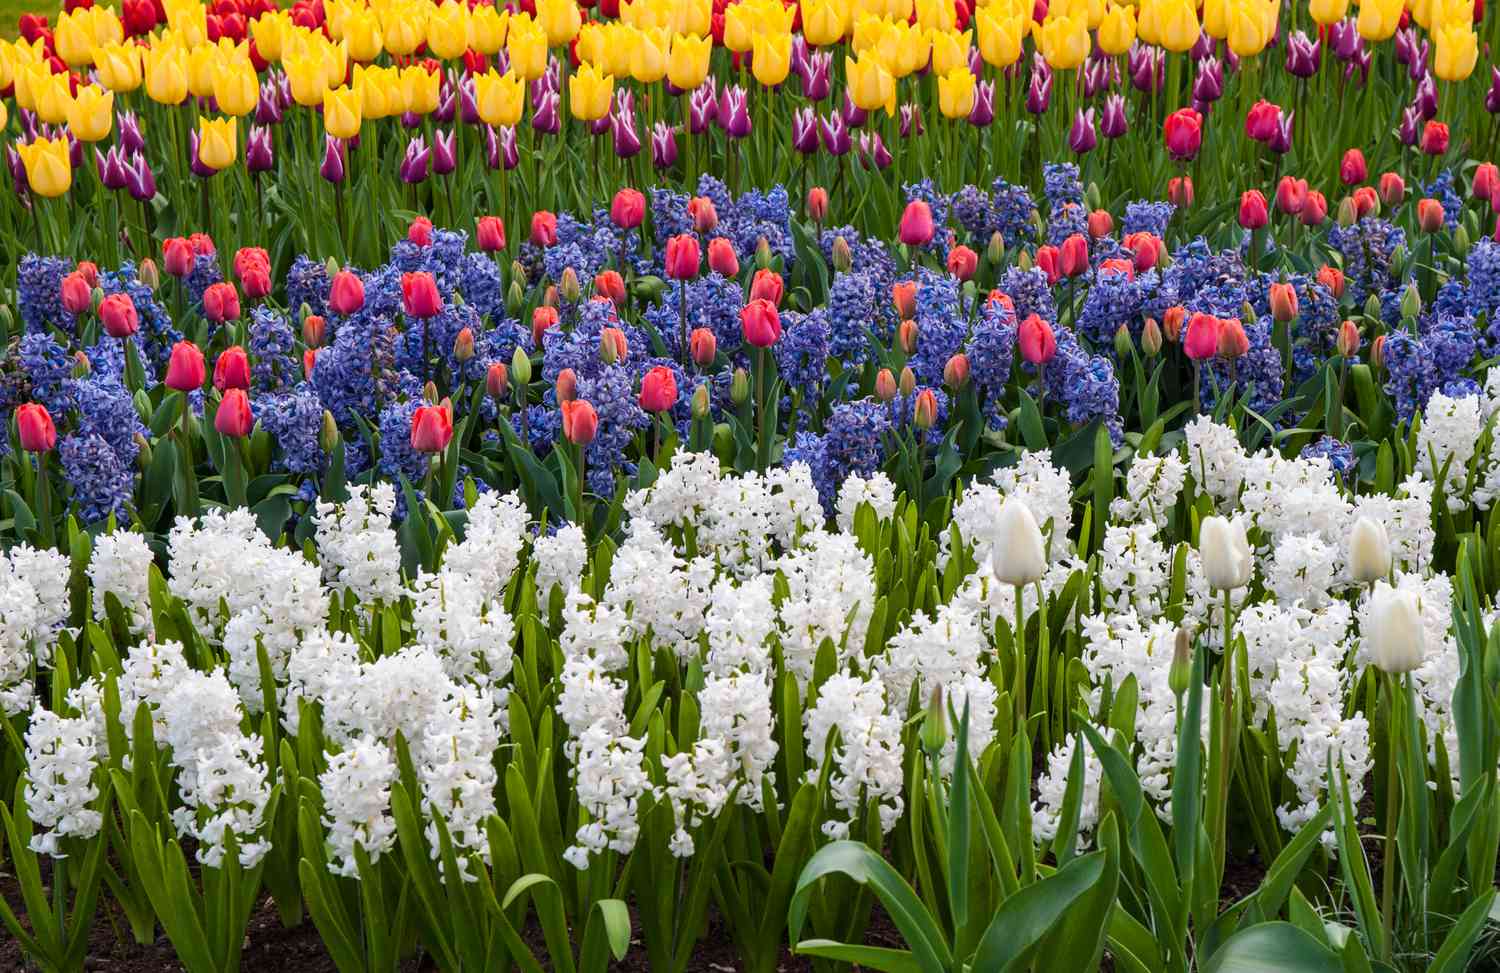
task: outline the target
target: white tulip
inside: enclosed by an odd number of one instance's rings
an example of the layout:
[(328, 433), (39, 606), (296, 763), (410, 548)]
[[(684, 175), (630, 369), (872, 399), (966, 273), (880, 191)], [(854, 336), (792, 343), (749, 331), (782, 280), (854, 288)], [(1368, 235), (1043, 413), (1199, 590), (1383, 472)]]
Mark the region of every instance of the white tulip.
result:
[(1228, 520), (1222, 517), (1212, 516), (1205, 519), (1200, 526), (1199, 550), (1210, 589), (1221, 591), (1230, 590), (1245, 586), (1250, 580), (1253, 567), (1253, 558), (1244, 527), (1238, 520)]
[(992, 564), (995, 577), (1001, 583), (1017, 586), (1033, 583), (1041, 579), (1047, 567), (1044, 538), (1032, 512), (1022, 500), (1011, 497), (1003, 501), (996, 522), (993, 543)]
[(1426, 650), (1425, 637), (1418, 597), (1414, 592), (1395, 589), (1383, 582), (1378, 582), (1371, 596), (1370, 630), (1362, 633), (1369, 643), (1370, 653), (1376, 666), (1387, 673), (1404, 673), (1418, 668), (1423, 662)]
[(1350, 569), (1354, 582), (1361, 584), (1370, 584), (1388, 577), (1392, 566), (1392, 555), (1387, 532), (1382, 523), (1368, 516), (1360, 516), (1355, 524), (1350, 535)]

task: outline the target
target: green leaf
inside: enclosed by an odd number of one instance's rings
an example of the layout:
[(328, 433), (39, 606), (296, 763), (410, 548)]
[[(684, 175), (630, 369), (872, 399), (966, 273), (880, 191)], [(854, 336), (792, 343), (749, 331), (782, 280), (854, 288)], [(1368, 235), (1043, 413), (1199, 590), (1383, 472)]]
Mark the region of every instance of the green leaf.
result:
[(915, 960), (909, 951), (861, 945), (849, 945), (827, 940), (807, 940), (798, 943), (795, 948), (796, 953), (854, 964), (864, 968), (891, 973), (924, 973), (925, 968)]
[(1202, 973), (1342, 973), (1343, 966), (1337, 955), (1300, 928), (1285, 922), (1267, 922), (1239, 932), (1227, 941), (1202, 968)]
[(1429, 973), (1460, 973), (1468, 968), (1469, 957), (1476, 939), (1483, 930), (1496, 897), (1496, 892), (1493, 888), (1475, 899), (1461, 915), (1448, 934), (1429, 968)]
[(1105, 873), (1106, 853), (1099, 851), (1075, 859), (1047, 878), (1023, 889), (1006, 899), (986, 930), (974, 958), (973, 969), (1000, 973), (1025, 969), (1031, 951), (1079, 898), (1089, 891)]

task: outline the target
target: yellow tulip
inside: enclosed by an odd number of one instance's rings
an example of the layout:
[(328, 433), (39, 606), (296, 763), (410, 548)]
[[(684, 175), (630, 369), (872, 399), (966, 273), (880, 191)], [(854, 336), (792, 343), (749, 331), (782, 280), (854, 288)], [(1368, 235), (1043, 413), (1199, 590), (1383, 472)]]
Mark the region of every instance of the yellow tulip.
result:
[(0, 130), (4, 129), (8, 121), (8, 111), (5, 106), (5, 102), (0, 99)]
[(378, 16), (371, 11), (352, 11), (346, 15), (343, 26), (342, 37), (351, 58), (358, 63), (367, 63), (376, 59), (383, 50), (383, 37)]
[(1256, 55), (1264, 49), (1267, 39), (1263, 31), (1263, 26), (1258, 12), (1248, 4), (1242, 2), (1236, 4), (1230, 11), (1227, 40), (1230, 50), (1238, 57), (1248, 57)]
[(976, 15), (978, 48), (985, 62), (994, 68), (1004, 68), (1016, 62), (1020, 56), (1023, 37), (1023, 23), (1019, 17), (1008, 16), (993, 12), (991, 8), (980, 7)]
[(359, 134), (362, 122), (362, 100), (360, 94), (351, 87), (342, 86), (325, 91), (323, 102), (323, 119), (326, 132), (336, 138), (349, 139)]
[(71, 185), (72, 173), (68, 140), (65, 136), (51, 139), (37, 138), (30, 143), (16, 146), (25, 168), (28, 183), (32, 191), (45, 198), (55, 198), (67, 192)]
[(512, 127), (518, 124), (522, 114), (525, 96), (525, 82), (512, 72), (500, 76), (492, 70), (474, 77), (476, 105), (480, 119), (487, 125), (501, 127)]
[(916, 0), (915, 5), (918, 25), (929, 31), (943, 32), (956, 30), (956, 11), (952, 0)]
[(196, 2), (167, 4), (166, 13), (169, 26), (188, 48), (192, 48), (207, 43), (207, 7)]
[(951, 119), (966, 118), (973, 107), (976, 94), (976, 78), (967, 67), (961, 67), (937, 78), (940, 110), (944, 116)]
[(101, 141), (108, 136), (112, 127), (114, 94), (93, 85), (80, 87), (68, 106), (67, 119), (69, 130), (78, 141), (88, 143)]
[(218, 46), (205, 44), (191, 49), (188, 53), (187, 63), (188, 67), (187, 76), (189, 92), (196, 97), (203, 98), (211, 96), (213, 92), (214, 74), (221, 64)]
[(247, 115), (256, 108), (259, 96), (258, 76), (249, 60), (235, 60), (220, 65), (213, 75), (212, 93), (220, 111), (230, 115), (240, 116)]
[(1362, 0), (1357, 21), (1358, 32), (1367, 41), (1383, 41), (1392, 37), (1398, 27), (1403, 7), (1403, 0)]
[(712, 0), (679, 0), (670, 7), (667, 26), (673, 33), (701, 37), (706, 37), (711, 33), (712, 21)]
[(470, 45), (470, 21), (467, 4), (460, 2), (449, 2), (436, 7), (430, 15), (427, 24), (427, 43), (434, 56), (444, 60), (459, 58)]
[(17, 65), (19, 60), (14, 44), (0, 37), (0, 89), (11, 87), (14, 83)]
[(31, 66), (28, 73), (30, 97), (33, 103), (33, 110), (43, 124), (60, 125), (66, 121), (72, 100), (67, 74), (52, 74), (45, 64)]
[(532, 81), (542, 76), (546, 72), (547, 58), (547, 34), (530, 22), (518, 20), (512, 24), (507, 41), (507, 50), (512, 70), (525, 80)]
[(773, 34), (757, 33), (752, 40), (752, 73), (761, 86), (772, 87), (779, 85), (785, 81), (790, 71), (791, 41), (791, 34)]
[(932, 33), (931, 38), (931, 52), (932, 66), (934, 73), (940, 76), (945, 75), (960, 67), (968, 68), (970, 58), (972, 30), (966, 30), (960, 33), (947, 31)]
[(250, 22), (251, 35), (255, 42), (257, 51), (261, 57), (271, 62), (278, 61), (282, 54), (282, 41), (290, 26), (290, 17), (283, 10), (275, 13), (265, 13)]
[(327, 89), (325, 66), (321, 55), (314, 53), (299, 53), (283, 57), (283, 65), (294, 101), (304, 107), (313, 107), (322, 104), (324, 93)]
[(594, 121), (605, 116), (609, 110), (613, 94), (614, 80), (612, 76), (604, 74), (592, 65), (584, 65), (568, 79), (569, 108), (572, 115), (582, 121)]
[(237, 117), (218, 119), (200, 118), (198, 152), (199, 161), (205, 166), (217, 170), (223, 170), (233, 163), (238, 155)]
[(1347, 15), (1349, 0), (1309, 0), (1309, 12), (1313, 20), (1321, 26), (1330, 26), (1344, 19)]
[(744, 53), (753, 49), (753, 38), (757, 25), (755, 21), (755, 9), (751, 4), (739, 3), (728, 6), (724, 12), (724, 46), (734, 53)]
[(108, 89), (117, 92), (131, 92), (140, 87), (143, 79), (143, 72), (140, 47), (133, 43), (119, 43), (93, 47), (92, 58), (99, 83)]
[(896, 91), (895, 78), (880, 60), (869, 51), (857, 58), (846, 58), (847, 92), (856, 107), (867, 111), (883, 108), (890, 115), (895, 115)]
[(187, 63), (188, 59), (186, 50), (176, 45), (160, 46), (154, 45), (144, 49), (145, 73), (144, 81), (148, 96), (159, 104), (174, 105), (180, 104), (188, 95)]
[(1159, 10), (1160, 0), (1142, 0), (1137, 13), (1136, 32), (1138, 40), (1146, 44), (1160, 46), (1161, 35)]
[(609, 55), (608, 48), (613, 38), (611, 31), (605, 24), (591, 21), (582, 25), (574, 47), (575, 52), (580, 62), (604, 66)]
[(664, 5), (654, 0), (634, 0), (634, 2), (625, 2), (620, 5), (619, 23), (639, 29), (649, 29), (665, 25), (669, 15)]
[(839, 0), (804, 0), (801, 6), (803, 35), (808, 44), (817, 47), (834, 44), (843, 39), (849, 28), (848, 7)]
[(1065, 70), (1078, 67), (1088, 55), (1091, 47), (1086, 21), (1081, 18), (1062, 17), (1050, 18), (1042, 26), (1038, 39), (1038, 45), (1048, 65), (1056, 70)]
[(404, 57), (413, 54), (427, 39), (427, 22), (431, 7), (425, 3), (406, 2), (386, 8), (381, 15), (381, 21), (385, 50), (393, 56)]
[[(668, 69), (668, 51), (670, 47), (670, 38), (665, 28), (648, 30), (632, 29), (629, 33), (628, 49), (630, 55), (629, 76), (644, 84), (655, 83), (665, 77)], [(608, 73), (597, 64), (601, 74)]]
[(712, 38), (679, 34), (674, 36), (668, 60), (667, 76), (673, 85), (682, 90), (692, 90), (701, 86), (708, 75), (712, 50)]
[(475, 50), (486, 55), (495, 55), (504, 45), (507, 32), (509, 16), (508, 12), (499, 11), (493, 6), (481, 6), (475, 8), (470, 19), (471, 43)]
[(1450, 24), (1457, 23), (1472, 27), (1474, 20), (1474, 0), (1430, 0), (1429, 9), (1430, 24), (1429, 29), (1434, 32)]
[(375, 120), (397, 114), (403, 109), (400, 88), (399, 76), (393, 70), (374, 65), (356, 65), (353, 70), (352, 87), (359, 97), (361, 118)]
[(931, 59), (932, 49), (931, 32), (926, 30), (915, 24), (907, 25), (898, 24), (893, 32), (889, 35), (896, 43), (891, 57), (885, 61), (894, 75), (899, 78), (904, 78), (926, 67)]
[(406, 111), (425, 116), (435, 110), (438, 104), (441, 77), (438, 72), (430, 71), (418, 64), (402, 70), (401, 80), (406, 102)]
[(322, 58), (324, 70), (324, 86), (330, 88), (341, 86), (348, 75), (348, 53), (345, 44), (341, 42), (337, 44), (325, 42), (319, 48)]
[(1233, 14), (1231, 0), (1204, 0), (1202, 14), (1202, 30), (1215, 40), (1225, 40), (1229, 36), (1230, 24)]
[(1461, 81), (1467, 79), (1473, 71), (1477, 60), (1478, 51), (1477, 36), (1468, 23), (1451, 22), (1437, 30), (1435, 37), (1433, 72), (1438, 78), (1445, 81)]
[(914, 0), (886, 0), (885, 7), (885, 14), (892, 19), (902, 24), (910, 21), (914, 12)]
[(1202, 32), (1191, 0), (1157, 0), (1157, 24), (1160, 34), (1159, 44), (1173, 53), (1183, 53), (1191, 49), (1197, 42)]
[(1112, 2), (1107, 7), (1097, 33), (1097, 39), (1100, 50), (1107, 55), (1116, 56), (1127, 52), (1136, 38), (1136, 19), (1135, 8), (1127, 5), (1118, 5)]
[(549, 47), (562, 46), (572, 41), (579, 31), (581, 24), (581, 15), (576, 0), (540, 0), (537, 4), (537, 19), (545, 33)]
[(81, 9), (71, 13), (64, 13), (59, 16), (53, 33), (54, 45), (58, 55), (70, 67), (78, 67), (89, 63), (93, 47), (96, 42), (93, 35), (90, 13), (88, 9)]

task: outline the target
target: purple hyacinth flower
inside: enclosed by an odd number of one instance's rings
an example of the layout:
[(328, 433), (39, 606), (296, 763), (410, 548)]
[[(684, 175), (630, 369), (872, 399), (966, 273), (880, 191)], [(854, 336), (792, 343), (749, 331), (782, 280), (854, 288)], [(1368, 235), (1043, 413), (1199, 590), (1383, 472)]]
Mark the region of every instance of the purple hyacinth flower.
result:
[(1095, 111), (1092, 107), (1087, 109), (1079, 108), (1076, 113), (1070, 130), (1068, 139), (1070, 148), (1076, 153), (1082, 155), (1092, 150), (1097, 144), (1097, 136), (1095, 126)]
[(853, 103), (848, 91), (845, 91), (842, 104), (840, 108), (840, 115), (846, 127), (852, 129), (863, 127), (868, 117), (868, 112), (860, 108)]
[(868, 168), (872, 167), (876, 170), (883, 170), (889, 167), (893, 161), (892, 155), (886, 147), (879, 133), (874, 131), (861, 133), (859, 140), (859, 154), (862, 161)]
[(801, 73), (803, 95), (812, 102), (820, 102), (831, 94), (831, 77), (832, 55), (825, 50), (808, 54), (805, 70)]
[(696, 135), (704, 133), (718, 119), (718, 98), (714, 80), (709, 78), (689, 95), (689, 133)]
[(614, 110), (608, 115), (613, 148), (617, 157), (624, 159), (632, 158), (641, 151), (642, 145), (640, 137), (637, 133), (633, 94), (627, 90), (622, 90), (616, 96)]
[(819, 128), (822, 141), (828, 152), (836, 157), (846, 155), (852, 147), (850, 131), (841, 113), (832, 112), (819, 120)]
[(142, 202), (150, 201), (156, 194), (156, 186), (153, 173), (144, 153), (137, 153), (125, 166), (126, 187), (132, 198)]
[(143, 151), (146, 147), (144, 139), (140, 130), (138, 117), (132, 110), (120, 113), (118, 120), (118, 127), (117, 144), (127, 156)]
[(813, 154), (817, 152), (819, 145), (818, 119), (811, 106), (805, 106), (794, 110), (791, 121), (792, 133), (792, 144), (795, 151), (802, 154)]
[(399, 172), (401, 180), (408, 184), (419, 184), (427, 179), (431, 152), (421, 135), (416, 135), (409, 142)]
[(328, 182), (337, 184), (344, 180), (346, 171), (343, 141), (331, 135), (325, 135), (325, 156), (320, 168), (320, 175)]
[(1128, 130), (1128, 122), (1124, 97), (1118, 92), (1106, 96), (1101, 117), (1100, 130), (1104, 137), (1114, 139), (1124, 136)]
[(744, 138), (752, 132), (752, 124), (748, 110), (747, 94), (743, 87), (736, 85), (727, 85), (721, 92), (718, 108), (718, 124), (729, 138)]
[(456, 150), (456, 130), (451, 129), (445, 134), (440, 128), (434, 131), (432, 151), (432, 170), (437, 175), (446, 175), (454, 171), (457, 165)]
[(540, 133), (554, 135), (559, 133), (561, 129), (560, 106), (560, 95), (554, 91), (545, 94), (540, 104), (533, 113), (531, 123), (534, 130)]
[(651, 132), (651, 145), (652, 163), (655, 168), (662, 169), (670, 168), (676, 161), (678, 153), (676, 138), (676, 129), (664, 122), (657, 122)]
[(981, 81), (976, 84), (975, 100), (967, 119), (972, 126), (981, 128), (989, 126), (993, 122), (995, 115), (994, 103), (995, 89), (995, 81)]
[(1321, 41), (1313, 41), (1303, 32), (1298, 30), (1288, 38), (1285, 66), (1288, 73), (1303, 79), (1313, 76), (1317, 72), (1321, 57)]
[(124, 155), (119, 145), (111, 147), (107, 152), (102, 153), (95, 147), (94, 152), (97, 173), (102, 184), (112, 190), (118, 190), (124, 188), (128, 182), (125, 172)]
[(253, 173), (268, 171), (273, 167), (274, 160), (273, 141), (270, 127), (262, 125), (256, 125), (251, 127), (247, 137), (246, 152), (246, 162), (247, 170)]

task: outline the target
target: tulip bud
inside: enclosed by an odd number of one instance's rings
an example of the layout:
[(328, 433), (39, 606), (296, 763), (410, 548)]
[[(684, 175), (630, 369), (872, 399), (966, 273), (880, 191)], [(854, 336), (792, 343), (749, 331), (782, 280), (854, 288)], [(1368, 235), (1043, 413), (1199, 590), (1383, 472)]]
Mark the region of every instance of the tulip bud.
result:
[(1010, 495), (1002, 503), (991, 532), (992, 545), (992, 564), (996, 580), (1002, 583), (1019, 587), (1039, 581), (1045, 573), (1047, 565), (1046, 544), (1032, 512), (1024, 500)]
[(556, 309), (560, 306), (561, 302), (558, 289), (556, 285), (548, 285), (544, 291), (542, 304), (544, 306)]
[(600, 360), (606, 365), (612, 365), (617, 359), (617, 347), (615, 343), (607, 333), (607, 329), (601, 331), (598, 348)]
[(1345, 319), (1340, 326), (1336, 341), (1336, 347), (1339, 354), (1347, 358), (1353, 358), (1358, 352), (1360, 345), (1360, 333), (1357, 325), (1353, 321)]
[(330, 411), (324, 409), (322, 417), (319, 436), (319, 444), (324, 453), (331, 453), (337, 446), (340, 434), (336, 423)]
[(1466, 256), (1471, 247), (1472, 243), (1468, 229), (1466, 225), (1460, 224), (1455, 230), (1453, 236), (1453, 245), (1455, 253), (1460, 256)]
[(1170, 664), (1168, 681), (1170, 691), (1179, 698), (1189, 689), (1192, 670), (1192, 647), (1190, 635), (1184, 627), (1179, 627), (1176, 633), (1173, 657)]
[(1184, 325), (1187, 319), (1186, 308), (1180, 305), (1174, 305), (1164, 312), (1162, 321), (1164, 337), (1170, 342), (1174, 344), (1178, 342)]
[(423, 389), (423, 399), (430, 404), (437, 404), (440, 398), (435, 383), (430, 379), (425, 385)]
[(1113, 231), (1114, 223), (1112, 216), (1107, 210), (1096, 209), (1088, 214), (1087, 225), (1090, 237), (1097, 239), (1107, 236)]
[(564, 368), (559, 373), (555, 382), (556, 399), (560, 402), (570, 401), (576, 398), (577, 380), (576, 374), (572, 368)]
[(578, 302), (581, 296), (581, 285), (576, 271), (570, 266), (563, 270), (558, 287), (559, 293), (563, 300), (571, 304)]
[(1337, 215), (1337, 222), (1341, 227), (1346, 228), (1353, 226), (1357, 220), (1357, 213), (1352, 199), (1347, 197), (1340, 202)]
[(459, 363), (465, 363), (473, 358), (475, 354), (474, 334), (470, 328), (464, 327), (459, 332), (455, 338), (453, 350), (453, 356)]
[(486, 391), (494, 399), (498, 400), (504, 397), (508, 389), (509, 380), (508, 371), (504, 363), (500, 362), (493, 362), (486, 371)]
[(1114, 334), (1114, 347), (1117, 355), (1122, 359), (1130, 355), (1135, 346), (1128, 325), (1122, 323)]
[(852, 268), (853, 256), (849, 245), (843, 236), (839, 236), (834, 241), (832, 247), (832, 263), (836, 272), (847, 272)]
[(1154, 318), (1147, 318), (1143, 328), (1141, 340), (1141, 347), (1147, 356), (1154, 356), (1160, 352), (1163, 341), (1163, 337), (1160, 327)]
[(1418, 596), (1414, 591), (1396, 589), (1381, 581), (1376, 583), (1370, 599), (1370, 625), (1368, 631), (1361, 631), (1375, 665), (1386, 673), (1397, 674), (1409, 672), (1421, 666), (1426, 653), (1426, 638)]
[(1005, 248), (1004, 236), (998, 231), (994, 231), (990, 239), (986, 252), (986, 257), (992, 265), (999, 265), (1004, 258)]
[(1211, 590), (1219, 591), (1232, 590), (1248, 584), (1253, 568), (1253, 558), (1243, 524), (1236, 520), (1231, 521), (1219, 516), (1211, 516), (1204, 519), (1200, 526), (1199, 549), (1205, 575)]
[(1387, 172), (1381, 176), (1378, 187), (1380, 200), (1388, 207), (1398, 207), (1404, 199), (1405, 187), (1401, 176), (1394, 172)]
[(755, 250), (756, 264), (757, 268), (761, 270), (771, 269), (774, 258), (769, 243), (765, 236), (760, 236), (757, 241)]
[(1297, 318), (1299, 311), (1299, 305), (1297, 293), (1293, 285), (1285, 282), (1278, 282), (1270, 285), (1268, 299), (1272, 315), (1275, 321), (1282, 323), (1290, 322)]
[(1382, 316), (1382, 310), (1379, 296), (1375, 294), (1371, 294), (1367, 299), (1364, 306), (1364, 316), (1373, 321), (1379, 321)]
[(1421, 296), (1414, 281), (1405, 288), (1401, 298), (1400, 305), (1401, 312), (1404, 319), (1415, 319), (1420, 315), (1422, 308)]
[(731, 402), (738, 407), (748, 401), (750, 389), (749, 375), (743, 367), (735, 369), (731, 382)]
[(145, 258), (140, 263), (138, 269), (138, 277), (151, 291), (156, 291), (160, 285), (160, 279), (158, 267), (155, 261), (150, 258)]
[(1034, 265), (1034, 261), (1029, 251), (1023, 249), (1017, 254), (1016, 263), (1019, 269), (1023, 271), (1028, 271), (1032, 269)]
[(1392, 554), (1389, 539), (1383, 523), (1367, 515), (1362, 515), (1357, 520), (1350, 534), (1350, 549), (1349, 560), (1351, 577), (1358, 584), (1368, 585), (1389, 577), (1392, 566)]
[(898, 342), (903, 351), (907, 356), (911, 356), (916, 350), (919, 333), (918, 326), (914, 320), (907, 319), (902, 321), (898, 329)]
[(710, 393), (707, 383), (699, 385), (692, 396), (691, 405), (691, 413), (694, 419), (701, 419), (707, 416), (710, 410)]
[(902, 369), (898, 382), (898, 388), (901, 395), (906, 396), (910, 396), (916, 388), (916, 379), (913, 370), (908, 366)]
[(934, 684), (922, 723), (920, 736), (922, 748), (931, 758), (942, 752), (947, 740), (947, 723), (941, 684)]
[(944, 384), (955, 392), (963, 388), (968, 382), (970, 375), (970, 366), (967, 356), (961, 352), (953, 355), (945, 365), (943, 375)]
[(519, 279), (513, 279), (508, 289), (506, 299), (506, 306), (508, 313), (518, 317), (524, 306), (525, 296), (522, 285)]
[(529, 383), (532, 375), (532, 366), (530, 357), (521, 347), (517, 346), (513, 353), (510, 368), (511, 375), (517, 385), (525, 387)]
[(1217, 351), (1219, 356), (1229, 361), (1233, 361), (1249, 352), (1250, 345), (1248, 337), (1239, 319), (1227, 319), (1219, 322)]
[(933, 427), (937, 418), (937, 404), (934, 392), (930, 389), (925, 389), (917, 395), (913, 408), (913, 423), (919, 429), (924, 431)]
[(1383, 334), (1378, 336), (1372, 341), (1370, 355), (1371, 365), (1377, 370), (1383, 367), (1384, 363), (1384, 349), (1386, 336)]
[(895, 379), (891, 371), (887, 368), (883, 368), (878, 372), (875, 383), (875, 393), (877, 398), (884, 402), (892, 401), (898, 393)]
[(303, 318), (302, 327), (302, 333), (304, 344), (311, 349), (321, 347), (326, 336), (326, 323), (323, 317), (310, 314)]
[(1418, 201), (1417, 206), (1417, 220), (1419, 228), (1426, 233), (1435, 233), (1443, 228), (1445, 215), (1443, 206), (1437, 199), (1425, 198)]
[(826, 217), (829, 203), (829, 197), (827, 191), (818, 185), (808, 190), (806, 205), (807, 215), (816, 223), (821, 224)]

